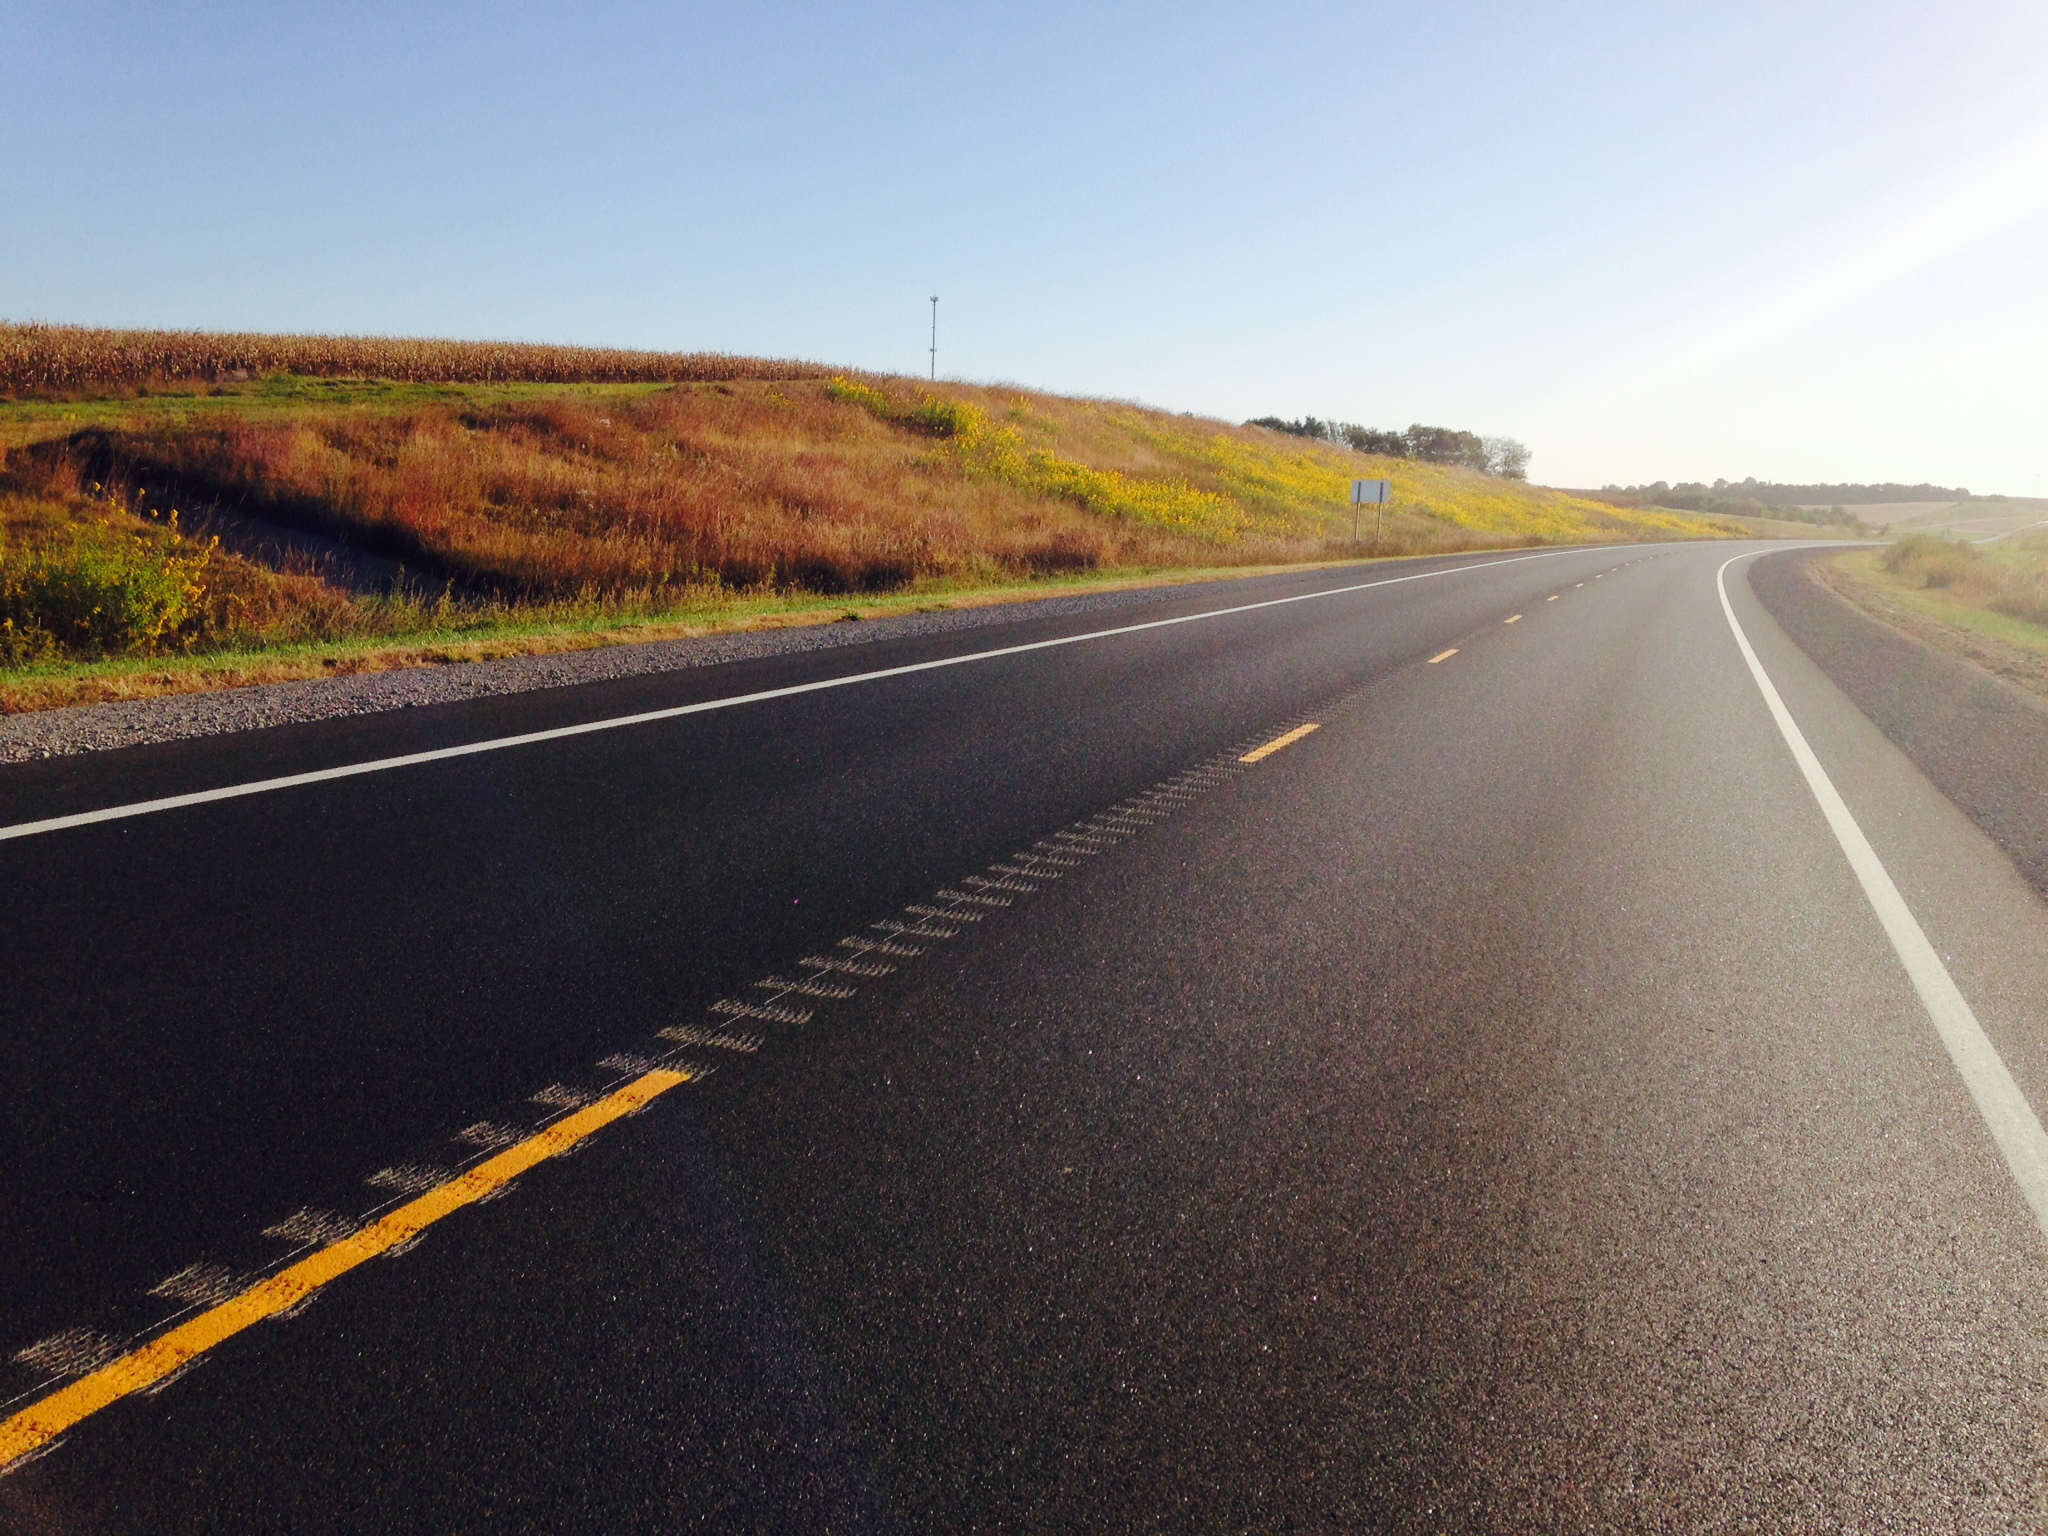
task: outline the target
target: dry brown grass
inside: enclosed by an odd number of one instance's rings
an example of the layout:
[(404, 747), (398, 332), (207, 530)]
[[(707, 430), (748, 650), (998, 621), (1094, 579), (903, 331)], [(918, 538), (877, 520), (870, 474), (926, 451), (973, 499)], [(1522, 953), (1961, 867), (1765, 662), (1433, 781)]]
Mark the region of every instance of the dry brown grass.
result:
[(1944, 539), (1929, 532), (1916, 532), (1889, 546), (1877, 560), (1901, 586), (1943, 593), (1954, 605), (1996, 612), (2035, 627), (2048, 627), (2048, 551), (2039, 539), (2015, 539), (1981, 547), (1960, 539)]
[(1944, 592), (1955, 604), (1983, 609), (2039, 627), (2048, 627), (2048, 553), (2036, 539), (2021, 539), (1981, 548), (1966, 541), (1918, 532), (1894, 542), (1879, 559), (1883, 569), (1904, 586)]
[(711, 354), (688, 354), (506, 342), (467, 342), (424, 339), (100, 329), (76, 326), (0, 324), (0, 397), (130, 389), (180, 381), (236, 381), (277, 374), (466, 384), (682, 382), (810, 378), (825, 372), (814, 365)]
[(225, 506), (267, 521), (346, 539), (471, 596), (547, 602), (585, 593), (652, 596), (669, 587), (797, 588), (826, 593), (892, 590), (921, 578), (1036, 576), (1125, 565), (1193, 565), (1298, 558), (1318, 540), (1241, 540), (1228, 550), (1168, 529), (1099, 516), (1076, 504), (989, 479), (968, 477), (934, 454), (929, 440), (831, 398), (815, 384), (690, 386), (632, 398), (566, 398), (311, 409), (283, 419), (216, 410), (186, 420), (147, 415), (41, 442), (12, 456), (9, 471), (21, 489), (49, 496), (148, 492), (158, 505)]

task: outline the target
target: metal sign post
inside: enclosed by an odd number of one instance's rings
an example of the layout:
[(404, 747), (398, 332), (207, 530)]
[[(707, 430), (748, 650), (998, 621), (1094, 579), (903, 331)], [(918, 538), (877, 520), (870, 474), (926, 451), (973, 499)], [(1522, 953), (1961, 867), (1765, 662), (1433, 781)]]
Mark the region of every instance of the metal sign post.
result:
[[(1391, 481), (1386, 479), (1372, 480), (1354, 479), (1352, 483), (1351, 500), (1354, 507), (1354, 546), (1359, 542), (1359, 508), (1364, 504), (1373, 504), (1381, 510), (1391, 499)], [(1383, 536), (1383, 510), (1376, 511), (1376, 546)]]

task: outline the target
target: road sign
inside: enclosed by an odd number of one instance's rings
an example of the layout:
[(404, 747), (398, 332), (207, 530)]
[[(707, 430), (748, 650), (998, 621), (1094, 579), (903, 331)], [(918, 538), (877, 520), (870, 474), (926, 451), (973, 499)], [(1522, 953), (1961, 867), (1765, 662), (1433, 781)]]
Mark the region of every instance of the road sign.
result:
[[(1354, 506), (1354, 544), (1358, 543), (1358, 506), (1365, 504), (1373, 504), (1379, 508), (1391, 502), (1391, 481), (1384, 479), (1373, 480), (1355, 479), (1352, 482), (1351, 501)], [(1383, 512), (1376, 512), (1376, 545), (1380, 543), (1383, 530)]]

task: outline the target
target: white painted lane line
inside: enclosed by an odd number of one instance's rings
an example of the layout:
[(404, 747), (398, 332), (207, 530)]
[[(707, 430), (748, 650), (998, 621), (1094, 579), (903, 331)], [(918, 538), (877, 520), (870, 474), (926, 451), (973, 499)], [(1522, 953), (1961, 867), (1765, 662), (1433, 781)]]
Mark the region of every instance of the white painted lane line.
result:
[(590, 722), (138, 802), (0, 827), (0, 840), (8, 840), (226, 800), (592, 734), (956, 666), (1225, 617), (1270, 608), (1532, 560), (1588, 552), (1587, 548), (1565, 548), (1436, 570), (1005, 647)]
[(1947, 1050), (2042, 1231), (2048, 1238), (2048, 1137), (2039, 1120), (1786, 707), (1737, 620), (1726, 590), (1725, 573), (1732, 563), (1762, 552), (1752, 551), (1723, 562), (1715, 577), (1723, 612), (1755, 682)]

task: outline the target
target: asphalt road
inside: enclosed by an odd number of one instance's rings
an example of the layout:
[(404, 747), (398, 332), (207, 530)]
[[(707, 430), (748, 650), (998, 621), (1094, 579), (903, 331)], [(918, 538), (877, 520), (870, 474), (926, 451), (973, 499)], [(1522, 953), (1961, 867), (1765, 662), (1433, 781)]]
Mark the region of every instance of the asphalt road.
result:
[[(1557, 552), (1278, 577), (1168, 594), (1152, 607), (0, 769), (0, 826), (763, 692), (754, 702), (1, 840), (5, 1138), (0, 1167), (0, 1390), (12, 1415), (108, 1382), (173, 1327), (205, 1328), (286, 1267), (374, 1238), (379, 1254), (133, 1391), (118, 1387), (0, 1477), (0, 1530), (25, 1531), (2024, 1530), (2048, 1520), (2048, 1241), (1740, 653), (1715, 586), (1728, 545)], [(1777, 630), (1734, 567), (1727, 591), (1762, 666), (2025, 1100), (2048, 1106), (2048, 912), (2004, 859)], [(1008, 648), (1285, 597), (1307, 599), (1022, 651)], [(613, 1094), (659, 1079), (644, 1107), (566, 1145)], [(1001, 649), (1007, 654), (796, 693), (779, 690)], [(414, 1242), (377, 1218), (450, 1204)], [(490, 1172), (551, 1134), (565, 1153)]]

